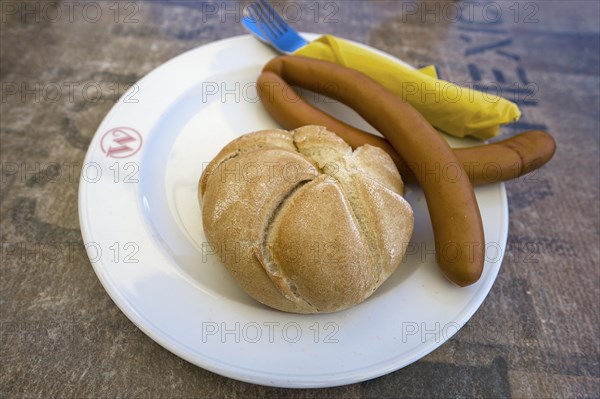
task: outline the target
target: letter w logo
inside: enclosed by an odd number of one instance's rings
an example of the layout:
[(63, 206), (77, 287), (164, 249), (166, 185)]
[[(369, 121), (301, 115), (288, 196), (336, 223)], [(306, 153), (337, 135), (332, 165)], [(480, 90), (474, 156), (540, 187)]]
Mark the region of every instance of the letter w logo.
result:
[(139, 132), (134, 129), (126, 127), (117, 127), (119, 128), (114, 128), (106, 132), (103, 136), (101, 142), (101, 148), (107, 157), (116, 158), (126, 158), (138, 152), (142, 144), (142, 138)]

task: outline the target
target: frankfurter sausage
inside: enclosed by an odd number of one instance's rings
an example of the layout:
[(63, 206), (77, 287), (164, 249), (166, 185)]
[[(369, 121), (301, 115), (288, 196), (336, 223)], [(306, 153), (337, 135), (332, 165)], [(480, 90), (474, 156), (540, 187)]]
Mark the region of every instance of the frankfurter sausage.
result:
[[(546, 132), (535, 130), (522, 133), (500, 142), (453, 150), (456, 157), (469, 177), (473, 185), (480, 185), (504, 181), (516, 178), (540, 167), (546, 163), (553, 157), (556, 145), (553, 138)], [(261, 96), (262, 103), (271, 115), (286, 129), (292, 130), (307, 125), (321, 125), (336, 133), (353, 148), (368, 144), (382, 148), (392, 157), (405, 183), (416, 183), (417, 179), (412, 171), (387, 140), (356, 128), (320, 110), (307, 102), (279, 76), (274, 74), (264, 74), (259, 80), (259, 90), (266, 92), (271, 88), (278, 88), (267, 95)], [(427, 173), (429, 172), (418, 166), (418, 173)], [(457, 171), (446, 171), (451, 174)]]
[[(467, 286), (477, 281), (482, 273), (485, 255), (485, 244), (482, 220), (470, 180), (447, 143), (422, 116), (411, 106), (367, 76), (357, 71), (331, 63), (298, 56), (282, 56), (269, 61), (258, 80), (259, 96), (271, 96), (276, 91), (281, 89), (268, 84), (277, 76), (290, 83), (329, 96), (351, 107), (384, 136), (411, 169), (424, 192), (433, 227), (436, 249), (436, 259), (444, 275), (451, 281), (461, 286)], [(435, 170), (437, 165), (454, 164), (462, 173), (455, 179), (431, 179), (418, 171), (415, 165), (422, 165), (427, 170)]]

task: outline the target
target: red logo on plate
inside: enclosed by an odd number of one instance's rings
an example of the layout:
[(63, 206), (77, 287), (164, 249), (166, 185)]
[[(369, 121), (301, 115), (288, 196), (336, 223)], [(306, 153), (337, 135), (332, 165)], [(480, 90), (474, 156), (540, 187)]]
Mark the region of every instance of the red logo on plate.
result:
[(101, 139), (101, 149), (108, 157), (117, 158), (126, 158), (131, 156), (138, 152), (142, 145), (142, 136), (135, 129), (127, 127), (117, 127), (119, 128), (114, 128), (106, 132)]

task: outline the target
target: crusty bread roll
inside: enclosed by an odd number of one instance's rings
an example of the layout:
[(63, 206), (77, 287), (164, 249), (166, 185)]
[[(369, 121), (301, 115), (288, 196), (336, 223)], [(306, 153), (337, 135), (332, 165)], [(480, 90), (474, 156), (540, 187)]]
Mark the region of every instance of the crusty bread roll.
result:
[(229, 272), (249, 295), (264, 304), (283, 311), (301, 313), (318, 313), (342, 310), (364, 301), (381, 285), (400, 264), (413, 230), (413, 211), (403, 197), (403, 182), (390, 156), (381, 149), (367, 145), (353, 150), (339, 137), (320, 126), (306, 126), (292, 131), (268, 130), (247, 134), (228, 144), (203, 172), (199, 185), (199, 198), (202, 205), (203, 227), (209, 243)]

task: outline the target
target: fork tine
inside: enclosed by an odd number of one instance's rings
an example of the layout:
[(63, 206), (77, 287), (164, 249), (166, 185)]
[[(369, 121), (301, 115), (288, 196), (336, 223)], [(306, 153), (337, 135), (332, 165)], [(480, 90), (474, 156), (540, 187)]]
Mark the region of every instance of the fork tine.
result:
[[(264, 5), (257, 1), (253, 3), (255, 7), (258, 14), (258, 21), (259, 25), (268, 30), (271, 35), (269, 35), (272, 39), (276, 39), (282, 34), (280, 31), (278, 26), (273, 23), (269, 14), (269, 10), (264, 7)], [(272, 34), (274, 37), (271, 37)]]
[(264, 35), (268, 37), (272, 40), (276, 40), (280, 35), (280, 34), (274, 31), (266, 19), (262, 17), (263, 13), (259, 4), (255, 3), (251, 3), (247, 9), (251, 11), (253, 20), (258, 28), (262, 31)]
[(258, 23), (259, 19), (255, 8), (254, 3), (250, 3), (245, 9), (245, 12), (249, 18), (250, 18), (253, 23)]
[(280, 34), (284, 34), (288, 29), (288, 25), (273, 7), (265, 0), (255, 0), (262, 8), (262, 9), (266, 11), (267, 17), (266, 19), (270, 22), (279, 30)]
[(274, 21), (278, 22), (280, 26), (283, 31), (287, 31), (290, 27), (289, 25), (283, 18), (274, 8), (274, 7), (269, 4), (267, 0), (257, 0), (267, 5), (267, 6), (272, 12), (271, 16), (272, 15), (274, 19)]
[[(279, 22), (285, 31), (289, 30), (291, 28), (287, 21), (283, 18), (281, 14), (274, 10), (274, 15), (275, 19)], [(265, 0), (260, 0), (263, 1), (267, 1)]]
[(308, 42), (290, 26), (284, 20), (266, 0), (255, 0), (246, 7), (245, 15), (242, 21), (243, 25), (253, 34), (282, 53), (291, 54), (300, 48), (308, 44)]

